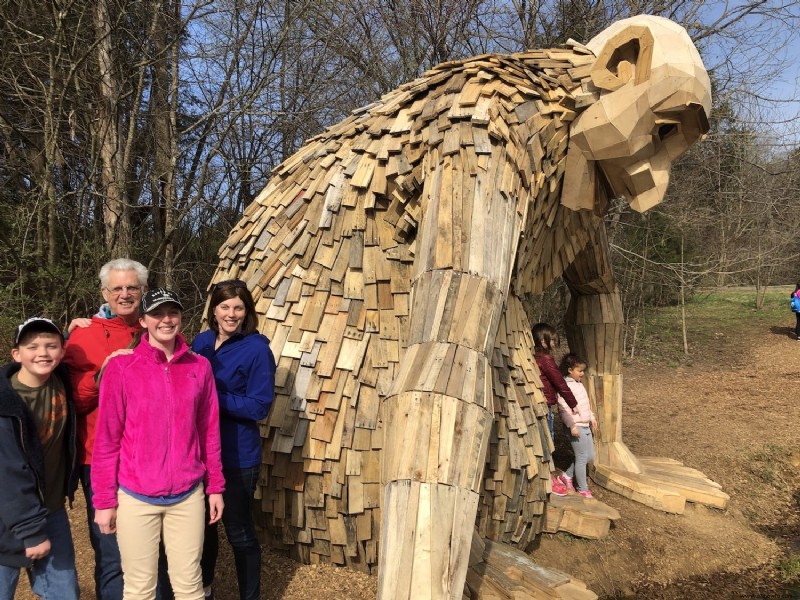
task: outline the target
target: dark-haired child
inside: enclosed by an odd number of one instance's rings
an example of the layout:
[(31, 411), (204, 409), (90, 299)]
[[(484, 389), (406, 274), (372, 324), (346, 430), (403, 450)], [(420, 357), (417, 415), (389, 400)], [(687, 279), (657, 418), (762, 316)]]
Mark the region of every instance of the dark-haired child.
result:
[(64, 354), (64, 340), (60, 329), (49, 319), (31, 318), (16, 328), (12, 353), (13, 362), (5, 366), (0, 381), (0, 468), (4, 476), (0, 489), (0, 505), (4, 508), (0, 523), (0, 598), (14, 598), (21, 568), (26, 568), (33, 592), (45, 600), (71, 600), (79, 597), (73, 541), (65, 508), (65, 497), (72, 499), (77, 483), (75, 452), (75, 419), (66, 372), (59, 366)]
[[(534, 343), (534, 356), (541, 375), (542, 385), (542, 390), (545, 396), (548, 407), (548, 423), (551, 439), (554, 439), (553, 414), (554, 408), (557, 404), (558, 395), (560, 394), (568, 405), (573, 408), (577, 407), (577, 402), (559, 369), (552, 355), (553, 350), (557, 347), (559, 340), (556, 330), (551, 326), (545, 323), (538, 323), (531, 329)], [(568, 491), (559, 479), (554, 476), (551, 479), (552, 492), (557, 495), (565, 495)]]
[[(561, 419), (565, 426), (569, 430), (570, 440), (575, 458), (572, 464), (559, 478), (568, 491), (576, 491), (586, 498), (593, 498), (592, 494), (588, 487), (587, 476), (587, 465), (594, 459), (594, 446), (592, 430), (597, 426), (595, 417), (592, 412), (588, 394), (582, 382), (586, 367), (586, 361), (574, 353), (569, 353), (562, 359), (561, 370), (569, 387), (577, 402), (577, 411), (575, 412), (570, 408), (563, 397), (559, 396), (558, 403)], [(573, 478), (577, 484), (573, 486)]]

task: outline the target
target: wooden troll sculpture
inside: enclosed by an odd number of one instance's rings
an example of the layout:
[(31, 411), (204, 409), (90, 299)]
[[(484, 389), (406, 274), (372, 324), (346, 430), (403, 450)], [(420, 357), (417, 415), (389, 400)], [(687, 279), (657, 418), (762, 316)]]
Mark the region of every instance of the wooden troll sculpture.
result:
[(707, 131), (711, 102), (709, 77), (686, 31), (666, 19), (643, 16), (618, 22), (587, 44), (507, 55), (486, 55), (442, 64), (313, 138), (278, 168), (224, 245), (215, 279), (243, 278), (254, 293), (262, 331), (269, 336), (278, 364), (275, 402), (264, 430), (264, 476), (257, 492), (272, 539), (306, 562), (332, 562), (370, 571), (379, 560), (379, 596), (386, 599), (462, 598), (473, 532), (525, 549), (540, 530), (550, 485), (552, 447), (528, 319), (519, 298), (542, 291), (561, 275), (573, 295), (568, 314), (570, 348), (589, 358), (588, 387), (599, 418), (595, 479), (613, 490), (666, 511), (681, 512), (686, 499), (724, 504), (724, 495), (699, 473), (664, 459), (639, 460), (621, 443), (621, 305), (612, 274), (602, 219), (610, 197), (625, 196), (635, 210), (644, 211), (664, 198), (670, 164)]

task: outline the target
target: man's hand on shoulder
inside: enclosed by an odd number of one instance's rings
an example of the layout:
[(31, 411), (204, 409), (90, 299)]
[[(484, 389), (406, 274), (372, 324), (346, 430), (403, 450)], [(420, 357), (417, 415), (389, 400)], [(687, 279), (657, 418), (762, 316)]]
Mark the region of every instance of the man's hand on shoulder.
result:
[(134, 350), (130, 348), (124, 348), (115, 351), (108, 355), (104, 361), (101, 367), (101, 372), (105, 368), (110, 360), (115, 357), (120, 356), (132, 354)]
[(67, 328), (67, 334), (72, 333), (75, 329), (80, 328), (86, 328), (90, 326), (92, 322), (91, 318), (74, 318), (69, 324)]

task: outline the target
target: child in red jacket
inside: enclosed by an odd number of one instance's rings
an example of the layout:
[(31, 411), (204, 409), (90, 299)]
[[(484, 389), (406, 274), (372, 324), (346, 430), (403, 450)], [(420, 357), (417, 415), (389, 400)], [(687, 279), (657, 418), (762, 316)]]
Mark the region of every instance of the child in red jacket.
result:
[[(532, 332), (534, 343), (534, 356), (539, 369), (542, 382), (542, 389), (548, 405), (548, 424), (551, 440), (554, 440), (553, 412), (560, 395), (571, 409), (575, 410), (577, 402), (559, 369), (552, 354), (559, 341), (558, 335), (555, 329), (546, 323), (539, 323), (533, 326)], [(560, 495), (566, 495), (567, 490), (563, 483), (553, 475), (551, 479), (552, 494)]]

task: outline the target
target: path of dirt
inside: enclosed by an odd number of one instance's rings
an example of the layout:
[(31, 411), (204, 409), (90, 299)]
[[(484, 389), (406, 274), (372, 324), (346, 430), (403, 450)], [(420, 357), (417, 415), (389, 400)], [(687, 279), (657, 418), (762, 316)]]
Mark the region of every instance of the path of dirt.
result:
[[(720, 332), (720, 346), (685, 368), (626, 366), (624, 440), (637, 455), (672, 457), (701, 470), (721, 484), (732, 500), (726, 512), (690, 505), (684, 515), (666, 515), (594, 486), (597, 498), (618, 509), (622, 517), (605, 540), (585, 541), (563, 534), (542, 536), (533, 558), (540, 564), (566, 571), (584, 580), (602, 598), (681, 599), (757, 599), (800, 598), (800, 592), (783, 583), (777, 564), (789, 551), (800, 552), (800, 401), (800, 343), (789, 336), (789, 327), (771, 331)], [(268, 551), (265, 555), (263, 598), (270, 600), (374, 599), (376, 591), (376, 578), (325, 566), (303, 566)], [(86, 539), (83, 509), (80, 505), (72, 512), (83, 598), (95, 597), (91, 576), (92, 554)], [(216, 589), (218, 600), (238, 599), (230, 553), (222, 552)], [(31, 594), (21, 589), (16, 598), (30, 600)]]

